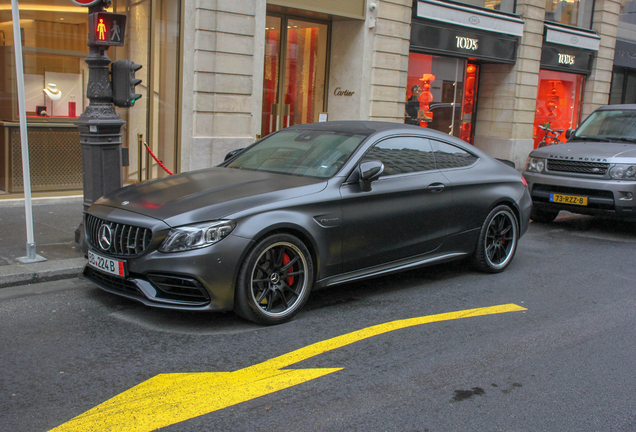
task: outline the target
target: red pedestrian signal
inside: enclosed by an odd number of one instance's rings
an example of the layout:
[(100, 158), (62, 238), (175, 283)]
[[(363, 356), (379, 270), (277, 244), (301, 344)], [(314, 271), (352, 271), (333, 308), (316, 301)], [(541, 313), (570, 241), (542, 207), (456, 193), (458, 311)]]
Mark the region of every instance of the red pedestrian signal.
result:
[(89, 35), (88, 46), (123, 46), (126, 24), (126, 15), (106, 12), (96, 12), (89, 15)]

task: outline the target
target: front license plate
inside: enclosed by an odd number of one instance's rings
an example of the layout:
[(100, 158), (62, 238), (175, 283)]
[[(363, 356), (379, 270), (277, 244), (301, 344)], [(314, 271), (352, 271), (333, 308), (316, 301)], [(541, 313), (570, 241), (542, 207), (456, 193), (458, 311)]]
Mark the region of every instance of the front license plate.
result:
[(550, 194), (550, 202), (569, 204), (587, 206), (588, 202), (588, 197), (582, 196), (577, 196), (557, 194)]
[(121, 277), (125, 277), (124, 266), (124, 262), (122, 261), (104, 257), (93, 252), (89, 250), (88, 255), (88, 263), (90, 266), (107, 273)]

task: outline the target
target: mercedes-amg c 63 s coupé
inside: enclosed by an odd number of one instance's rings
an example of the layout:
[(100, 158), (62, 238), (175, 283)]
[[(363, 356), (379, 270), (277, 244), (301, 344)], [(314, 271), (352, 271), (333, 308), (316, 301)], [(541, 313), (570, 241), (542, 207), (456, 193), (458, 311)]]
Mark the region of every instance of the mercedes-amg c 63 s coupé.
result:
[(308, 299), (311, 290), (465, 257), (479, 270), (492, 273), (504, 271), (514, 258), (518, 241), (528, 228), (531, 202), (525, 180), (514, 168), (451, 136), (416, 126), (382, 122), (344, 121), (293, 126), (270, 135), (244, 149), (229, 154), (225, 162), (216, 167), (184, 173), (128, 186), (105, 195), (88, 208), (85, 214), (82, 247), (89, 260), (82, 275), (105, 290), (156, 307), (189, 310), (232, 310), (246, 319), (265, 324), (283, 323), (296, 315)]

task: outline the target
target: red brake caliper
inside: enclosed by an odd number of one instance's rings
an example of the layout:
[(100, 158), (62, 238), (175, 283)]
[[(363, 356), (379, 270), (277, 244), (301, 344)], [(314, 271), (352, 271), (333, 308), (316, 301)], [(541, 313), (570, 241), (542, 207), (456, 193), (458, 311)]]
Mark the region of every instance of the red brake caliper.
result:
[[(284, 253), (283, 258), (283, 266), (288, 264), (291, 261), (289, 257), (286, 253)], [(287, 285), (291, 287), (294, 281), (294, 277), (293, 276), (289, 276), (291, 277), (286, 278), (286, 281)], [(293, 271), (293, 266), (289, 268), (287, 272), (290, 273), (294, 272)]]

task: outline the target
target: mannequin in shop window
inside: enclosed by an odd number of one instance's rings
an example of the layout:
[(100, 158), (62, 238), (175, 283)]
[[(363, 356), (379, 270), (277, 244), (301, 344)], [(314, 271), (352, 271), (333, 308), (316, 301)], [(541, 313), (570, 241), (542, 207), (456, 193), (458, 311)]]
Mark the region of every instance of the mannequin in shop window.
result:
[(420, 121), (418, 118), (418, 114), (420, 110), (420, 104), (419, 97), (421, 93), (421, 86), (416, 85), (411, 88), (412, 95), (407, 99), (406, 106), (405, 123), (408, 124), (419, 125)]

